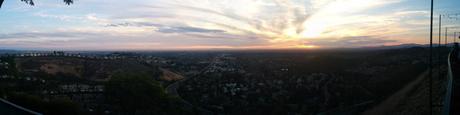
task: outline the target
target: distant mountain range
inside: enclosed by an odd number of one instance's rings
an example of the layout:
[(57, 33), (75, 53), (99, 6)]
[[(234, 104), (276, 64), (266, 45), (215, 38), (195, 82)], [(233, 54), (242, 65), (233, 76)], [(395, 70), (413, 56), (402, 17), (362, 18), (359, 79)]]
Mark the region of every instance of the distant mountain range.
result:
[[(405, 48), (420, 47), (430, 47), (430, 45), (428, 44), (402, 44), (398, 45), (390, 46), (385, 46), (369, 47), (362, 47), (364, 48), (368, 48), (383, 49), (396, 49)], [(433, 47), (438, 47), (438, 44), (433, 44)], [(452, 44), (454, 43), (450, 43), (446, 45), (451, 46), (454, 45)], [(441, 44), (441, 46), (445, 46), (445, 44)]]
[(405, 48), (420, 47), (429, 47), (429, 43), (428, 45), (418, 44), (400, 44), (400, 45), (384, 46), (368, 47), (361, 47), (364, 48), (379, 49), (396, 49)]

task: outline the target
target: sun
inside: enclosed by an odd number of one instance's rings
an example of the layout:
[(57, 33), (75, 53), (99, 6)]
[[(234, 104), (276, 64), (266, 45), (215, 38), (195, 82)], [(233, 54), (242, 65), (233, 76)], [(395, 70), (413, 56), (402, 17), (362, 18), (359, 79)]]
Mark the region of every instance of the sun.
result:
[(300, 45), (296, 46), (296, 48), (305, 49), (314, 49), (319, 48), (319, 46), (311, 45)]
[(333, 30), (337, 30), (337, 28), (344, 30), (347, 30), (343, 25), (359, 22), (356, 18), (352, 18), (354, 14), (358, 13), (367, 9), (372, 8), (379, 5), (385, 2), (377, 2), (380, 0), (338, 0), (327, 4), (313, 14), (306, 20), (302, 23), (303, 31), (299, 33), (299, 36), (303, 38), (316, 38), (328, 36), (339, 36), (345, 34), (351, 34), (349, 33), (339, 33), (335, 32), (332, 34), (327, 32)]
[(320, 37), (323, 32), (327, 29), (328, 23), (327, 21), (319, 20), (307, 20), (303, 25), (304, 30), (300, 35), (305, 38), (313, 38)]

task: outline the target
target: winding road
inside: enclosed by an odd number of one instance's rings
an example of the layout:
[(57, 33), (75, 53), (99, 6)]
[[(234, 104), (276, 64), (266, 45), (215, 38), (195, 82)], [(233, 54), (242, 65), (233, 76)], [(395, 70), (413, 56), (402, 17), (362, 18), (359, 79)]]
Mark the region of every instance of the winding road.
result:
[(210, 111), (202, 108), (200, 107), (196, 107), (192, 104), (189, 102), (183, 99), (179, 94), (177, 90), (179, 88), (180, 84), (188, 80), (189, 79), (199, 76), (205, 72), (205, 71), (214, 66), (219, 58), (224, 57), (224, 55), (222, 55), (214, 58), (211, 63), (204, 68), (197, 74), (190, 77), (186, 77), (182, 76), (181, 74), (177, 74), (184, 78), (184, 79), (177, 81), (173, 83), (166, 87), (166, 92), (171, 95), (176, 96), (180, 99), (182, 103), (183, 103), (189, 108), (194, 108), (194, 107), (198, 109), (203, 114), (210, 114), (214, 113)]

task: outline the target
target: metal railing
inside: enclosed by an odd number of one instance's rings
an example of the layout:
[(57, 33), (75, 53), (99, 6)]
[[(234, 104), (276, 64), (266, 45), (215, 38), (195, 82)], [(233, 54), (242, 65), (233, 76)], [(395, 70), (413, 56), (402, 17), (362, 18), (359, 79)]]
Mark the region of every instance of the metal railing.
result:
[(32, 115), (44, 115), (41, 113), (39, 113), (29, 109), (23, 107), (15, 104), (4, 99), (1, 99), (0, 97), (0, 103), (4, 103), (9, 105), (15, 108), (28, 113)]
[(452, 54), (456, 54), (457, 53), (453, 53), (457, 50), (455, 49), (456, 48), (452, 49), (448, 56), (447, 60), (448, 64), (447, 66), (448, 71), (447, 80), (447, 87), (446, 94), (444, 99), (443, 114), (444, 115), (450, 115), (451, 113), (451, 105), (453, 86), (453, 76), (451, 58), (452, 58)]

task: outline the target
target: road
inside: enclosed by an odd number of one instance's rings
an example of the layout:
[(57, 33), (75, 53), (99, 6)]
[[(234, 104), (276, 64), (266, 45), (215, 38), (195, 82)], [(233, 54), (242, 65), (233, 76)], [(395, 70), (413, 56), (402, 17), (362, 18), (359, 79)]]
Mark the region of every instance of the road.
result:
[[(171, 84), (167, 87), (166, 88), (166, 92), (171, 95), (176, 96), (187, 106), (191, 108), (195, 107), (194, 106), (189, 102), (183, 99), (179, 94), (177, 90), (179, 88), (180, 84), (192, 78), (197, 77), (204, 73), (205, 71), (214, 66), (219, 58), (224, 57), (224, 55), (220, 55), (222, 56), (215, 57), (209, 65), (208, 65), (200, 71), (199, 72), (199, 73), (195, 75), (190, 77), (186, 77), (182, 76), (184, 79), (177, 81)], [(200, 107), (196, 107), (199, 111), (203, 112), (203, 114), (212, 114), (212, 112), (208, 110), (204, 109)], [(178, 75), (180, 75), (179, 73)]]
[(407, 99), (407, 97), (408, 93), (409, 93), (422, 83), (424, 78), (426, 78), (428, 73), (426, 72), (424, 72), (416, 79), (408, 84), (403, 88), (395, 93), (379, 104), (373, 108), (364, 112), (363, 111), (363, 115), (382, 115), (389, 114), (385, 112), (391, 112), (389, 111), (396, 109), (394, 108), (398, 108), (398, 104), (403, 101), (401, 100)]

